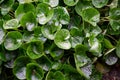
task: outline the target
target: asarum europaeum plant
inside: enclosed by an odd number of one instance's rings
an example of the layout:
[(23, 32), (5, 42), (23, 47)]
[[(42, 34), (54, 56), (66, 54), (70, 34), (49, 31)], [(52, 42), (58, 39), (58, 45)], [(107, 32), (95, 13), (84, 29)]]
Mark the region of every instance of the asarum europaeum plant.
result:
[(110, 67), (118, 62), (120, 57), (120, 0), (0, 0), (0, 80), (102, 80), (102, 75), (110, 70)]

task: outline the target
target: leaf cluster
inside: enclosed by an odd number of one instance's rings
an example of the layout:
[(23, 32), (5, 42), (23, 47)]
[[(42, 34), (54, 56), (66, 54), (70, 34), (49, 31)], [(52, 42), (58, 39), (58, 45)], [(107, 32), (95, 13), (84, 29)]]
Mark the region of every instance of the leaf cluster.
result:
[(0, 79), (3, 80), (61, 80), (101, 80), (104, 73), (108, 72), (111, 66), (119, 62), (120, 54), (120, 0), (0, 0)]

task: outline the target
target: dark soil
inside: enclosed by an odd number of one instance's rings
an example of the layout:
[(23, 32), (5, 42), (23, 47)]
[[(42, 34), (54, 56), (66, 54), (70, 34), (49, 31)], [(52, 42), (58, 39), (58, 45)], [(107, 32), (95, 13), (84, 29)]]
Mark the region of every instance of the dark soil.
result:
[(112, 66), (110, 71), (109, 72), (104, 74), (102, 80), (120, 80), (120, 64), (115, 64), (117, 65)]

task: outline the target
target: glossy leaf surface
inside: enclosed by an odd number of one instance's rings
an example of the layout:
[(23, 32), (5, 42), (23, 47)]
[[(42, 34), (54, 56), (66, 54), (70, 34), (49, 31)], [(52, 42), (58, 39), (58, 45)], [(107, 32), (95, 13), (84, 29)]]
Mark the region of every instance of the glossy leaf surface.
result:
[(70, 36), (70, 35), (69, 31), (65, 29), (61, 29), (61, 30), (57, 32), (55, 37), (54, 41), (57, 46), (62, 49), (70, 49), (71, 48), (71, 44), (69, 40)]
[(22, 44), (22, 34), (20, 32), (16, 31), (10, 31), (12, 32), (8, 32), (4, 42), (4, 45), (7, 50), (15, 50), (19, 48)]
[(27, 48), (27, 55), (32, 59), (36, 59), (42, 56), (43, 54), (43, 45), (41, 41), (35, 41), (31, 42)]
[(100, 8), (104, 6), (108, 3), (109, 0), (92, 0), (92, 4), (97, 8)]
[(36, 9), (37, 13), (37, 20), (39, 23), (40, 24), (44, 25), (45, 24), (49, 21), (50, 21), (53, 16), (54, 12), (54, 10), (47, 4), (41, 3), (39, 4), (38, 4)]
[(44, 75), (44, 73), (42, 69), (38, 64), (34, 63), (29, 63), (28, 65), (27, 63), (26, 76), (27, 80), (42, 80), (42, 79)]

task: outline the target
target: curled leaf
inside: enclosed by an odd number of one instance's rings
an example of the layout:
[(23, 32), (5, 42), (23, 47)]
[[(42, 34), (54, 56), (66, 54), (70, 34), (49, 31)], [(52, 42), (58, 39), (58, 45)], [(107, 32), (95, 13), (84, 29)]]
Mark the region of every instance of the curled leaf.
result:
[(70, 49), (71, 48), (71, 44), (69, 40), (70, 36), (70, 34), (68, 30), (66, 29), (62, 29), (56, 33), (54, 41), (57, 46), (62, 49)]
[(22, 44), (22, 34), (20, 32), (16, 31), (10, 31), (12, 32), (8, 32), (4, 42), (4, 47), (8, 50), (15, 50), (19, 48)]

